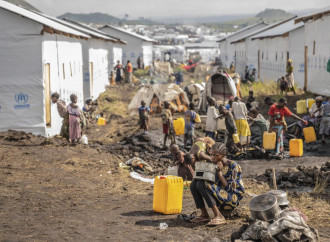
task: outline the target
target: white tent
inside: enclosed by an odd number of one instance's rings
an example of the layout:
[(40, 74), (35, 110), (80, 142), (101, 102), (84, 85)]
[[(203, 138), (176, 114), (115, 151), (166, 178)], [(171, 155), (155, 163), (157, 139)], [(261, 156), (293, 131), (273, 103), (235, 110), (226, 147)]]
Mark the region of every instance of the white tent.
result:
[(254, 69), (258, 70), (258, 59), (259, 43), (259, 39), (252, 40), (253, 36), (275, 27), (284, 23), (292, 19), (292, 18), (286, 20), (275, 23), (264, 27), (252, 32), (249, 32), (245, 34), (235, 38), (231, 43), (235, 46), (235, 57), (236, 57), (235, 61), (236, 67), (235, 71), (241, 76), (244, 77), (245, 71), (246, 66), (248, 66), (250, 73)]
[(149, 66), (152, 63), (153, 59), (152, 45), (155, 41), (145, 36), (139, 35), (135, 33), (119, 28), (107, 25), (101, 27), (100, 30), (110, 35), (120, 39), (128, 43), (122, 47), (123, 54), (122, 59), (124, 65), (126, 65), (127, 61), (130, 60), (133, 67), (137, 67), (137, 61), (138, 57), (141, 57), (145, 66)]
[(235, 62), (235, 47), (231, 42), (239, 37), (255, 31), (262, 28), (266, 26), (267, 24), (263, 22), (254, 25), (248, 26), (225, 37), (217, 41), (219, 43), (220, 53), (220, 59), (222, 63), (223, 66), (229, 68), (231, 62)]
[(97, 99), (100, 93), (104, 92), (108, 84), (109, 86), (109, 77), (110, 73), (113, 69), (114, 63), (114, 58), (121, 61), (121, 45), (125, 43), (119, 39), (112, 37), (101, 31), (68, 19), (60, 20), (56, 19), (57, 21), (77, 30), (87, 34), (91, 36), (87, 43), (86, 41), (82, 42), (83, 57), (84, 89), (84, 99), (90, 98), (93, 99)]
[(299, 71), (299, 67), (303, 61), (301, 53), (303, 53), (304, 45), (304, 23), (295, 24), (293, 19), (258, 34), (252, 36), (252, 40), (259, 40), (259, 45), (258, 60), (260, 64), (258, 72), (259, 74), (259, 78), (264, 81), (271, 80), (276, 80), (280, 77), (286, 75), (286, 65), (288, 59), (293, 59), (294, 75), (295, 83), (300, 87), (302, 87), (303, 78), (303, 74)]
[(136, 115), (141, 104), (142, 99), (146, 104), (146, 106), (150, 107), (150, 112), (155, 113), (160, 111), (161, 104), (165, 101), (171, 102), (174, 100), (179, 101), (176, 103), (171, 103), (174, 105), (171, 107), (178, 109), (175, 111), (183, 111), (183, 105), (186, 105), (190, 102), (185, 92), (176, 84), (172, 83), (173, 84), (156, 84), (149, 86), (144, 86), (140, 88), (131, 101), (128, 107), (130, 115)]
[(295, 21), (296, 24), (305, 23), (305, 47), (303, 53), (305, 57), (304, 63), (303, 67), (307, 72), (304, 79), (304, 88), (314, 93), (323, 95), (330, 96), (330, 73), (328, 69), (327, 71), (327, 66), (330, 66), (330, 34), (329, 30), (330, 22), (330, 7), (299, 17)]
[(78, 95), (78, 105), (82, 107), (83, 101), (82, 64), (82, 50), (80, 39), (88, 40), (89, 36), (52, 20), (43, 16), (6, 2), (0, 0), (0, 47), (1, 51), (0, 58), (0, 97), (0, 130), (2, 131), (10, 129), (19, 130), (45, 136), (51, 136), (59, 133), (61, 128), (62, 120), (59, 116), (56, 105), (51, 104), (50, 97), (51, 93), (57, 92), (61, 95), (61, 99), (69, 103), (69, 98), (72, 93)]
[(224, 103), (230, 99), (231, 97), (235, 97), (237, 94), (237, 90), (234, 82), (232, 78), (226, 73), (219, 72), (211, 76), (211, 77), (206, 83), (203, 93), (201, 108), (204, 111), (206, 111), (207, 101), (207, 97), (213, 97), (218, 101)]

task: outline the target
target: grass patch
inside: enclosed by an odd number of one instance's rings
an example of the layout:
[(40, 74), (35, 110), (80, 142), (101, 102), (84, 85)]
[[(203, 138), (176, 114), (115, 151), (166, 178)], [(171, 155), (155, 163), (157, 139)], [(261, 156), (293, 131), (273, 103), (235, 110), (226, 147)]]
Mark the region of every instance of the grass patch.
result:
[(280, 90), (277, 82), (273, 81), (269, 81), (265, 82), (258, 81), (250, 84), (242, 84), (240, 87), (240, 91), (243, 97), (248, 96), (250, 91), (252, 90), (254, 92), (254, 96), (265, 96), (272, 95), (270, 96), (279, 95), (280, 97)]
[(134, 71), (134, 76), (138, 77), (136, 78), (145, 77), (149, 77), (150, 75), (150, 71), (146, 69), (138, 69)]

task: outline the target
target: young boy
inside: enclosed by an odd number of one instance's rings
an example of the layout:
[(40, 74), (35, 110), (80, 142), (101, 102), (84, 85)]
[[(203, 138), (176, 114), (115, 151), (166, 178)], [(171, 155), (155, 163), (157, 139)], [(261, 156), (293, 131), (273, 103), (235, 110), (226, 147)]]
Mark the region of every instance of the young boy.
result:
[(100, 126), (106, 125), (106, 121), (104, 117), (104, 113), (102, 111), (100, 114), (100, 117), (98, 118), (97, 125)]
[(162, 113), (163, 128), (164, 138), (164, 144), (163, 146), (165, 150), (166, 146), (166, 142), (168, 137), (169, 137), (171, 141), (171, 145), (176, 143), (175, 140), (175, 136), (173, 124), (173, 120), (172, 113), (170, 107), (170, 103), (167, 101), (165, 101), (164, 104), (164, 109)]
[(141, 106), (138, 110), (139, 114), (139, 119), (140, 129), (144, 129), (144, 133), (147, 134), (148, 132), (149, 124), (149, 120), (148, 113), (150, 110), (150, 108), (148, 107), (146, 107), (146, 103), (142, 100), (141, 102)]
[(190, 145), (194, 144), (194, 136), (195, 138), (194, 130), (194, 126), (195, 120), (197, 115), (195, 111), (194, 112), (195, 107), (194, 103), (190, 103), (189, 106), (189, 111), (188, 109), (185, 113), (185, 121), (184, 140), (184, 145), (186, 148), (188, 139), (190, 140)]

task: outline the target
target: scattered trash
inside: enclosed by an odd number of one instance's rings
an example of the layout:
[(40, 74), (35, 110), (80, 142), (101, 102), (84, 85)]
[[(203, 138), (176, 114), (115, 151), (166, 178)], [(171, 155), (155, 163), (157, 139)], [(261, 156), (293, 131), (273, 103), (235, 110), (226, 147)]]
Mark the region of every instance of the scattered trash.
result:
[(112, 174), (112, 171), (109, 171), (106, 173), (111, 174)]
[(146, 162), (140, 158), (138, 157), (134, 157), (125, 162), (126, 165), (131, 166), (134, 168), (138, 168), (133, 170), (135, 171), (138, 172), (140, 171), (143, 171), (145, 173), (152, 173), (153, 171), (152, 167)]
[(197, 213), (198, 212), (194, 212), (189, 215), (185, 214), (180, 214), (176, 217), (180, 220), (185, 220), (183, 221), (188, 222), (196, 217)]
[(88, 137), (86, 135), (82, 135), (81, 140), (80, 140), (82, 144), (83, 144), (87, 145), (88, 143)]
[(130, 176), (133, 178), (137, 179), (141, 181), (149, 183), (154, 184), (154, 178), (151, 178), (145, 177), (140, 174), (136, 172), (130, 172)]
[(272, 221), (267, 222), (265, 221), (256, 220), (245, 229), (245, 231), (242, 231), (240, 238), (242, 240), (251, 240), (274, 241), (318, 241), (318, 232), (313, 228), (307, 225), (306, 220), (307, 217), (299, 211), (292, 208), (288, 208), (282, 211), (281, 211), (279, 215)]
[(160, 223), (159, 228), (161, 230), (166, 230), (168, 228), (168, 224), (166, 223)]

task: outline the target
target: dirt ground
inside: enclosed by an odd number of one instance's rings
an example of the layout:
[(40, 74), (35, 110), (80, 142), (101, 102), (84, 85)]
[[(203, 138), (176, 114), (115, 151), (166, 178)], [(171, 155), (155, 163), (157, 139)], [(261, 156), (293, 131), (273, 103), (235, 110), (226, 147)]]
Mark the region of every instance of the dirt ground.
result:
[[(248, 204), (253, 195), (262, 193), (271, 189), (267, 182), (257, 180), (256, 176), (264, 173), (266, 169), (274, 167), (277, 171), (300, 165), (311, 166), (320, 166), (330, 160), (330, 151), (323, 147), (329, 147), (329, 139), (326, 146), (317, 143), (314, 151), (308, 152), (301, 158), (286, 158), (282, 160), (241, 160), (237, 161), (242, 167), (246, 194), (237, 210), (225, 225), (212, 228), (207, 227), (203, 224), (193, 224), (177, 219), (177, 215), (163, 215), (152, 212), (153, 185), (130, 178), (128, 171), (119, 168), (118, 164), (135, 156), (130, 152), (123, 152), (124, 146), (120, 152), (111, 148), (137, 132), (136, 118), (114, 119), (104, 127), (92, 126), (87, 132), (90, 145), (68, 145), (65, 140), (58, 137), (50, 139), (14, 132), (0, 133), (0, 235), (1, 241), (121, 241), (208, 241), (215, 237), (222, 241), (229, 240), (232, 233), (238, 230), (240, 226), (247, 223), (249, 215)], [(321, 241), (330, 241), (330, 206), (327, 198), (304, 192), (289, 191), (289, 200), (292, 206), (297, 207), (309, 217), (308, 224), (318, 229)], [(154, 145), (161, 145), (162, 136), (159, 124), (160, 119), (155, 117), (151, 122), (150, 136)], [(182, 214), (190, 214), (196, 210), (189, 189), (185, 189), (184, 193)], [(158, 151), (145, 155), (151, 159), (159, 159)], [(169, 227), (163, 231), (159, 229), (160, 222), (166, 222)], [(318, 153), (321, 148), (324, 152)]]

